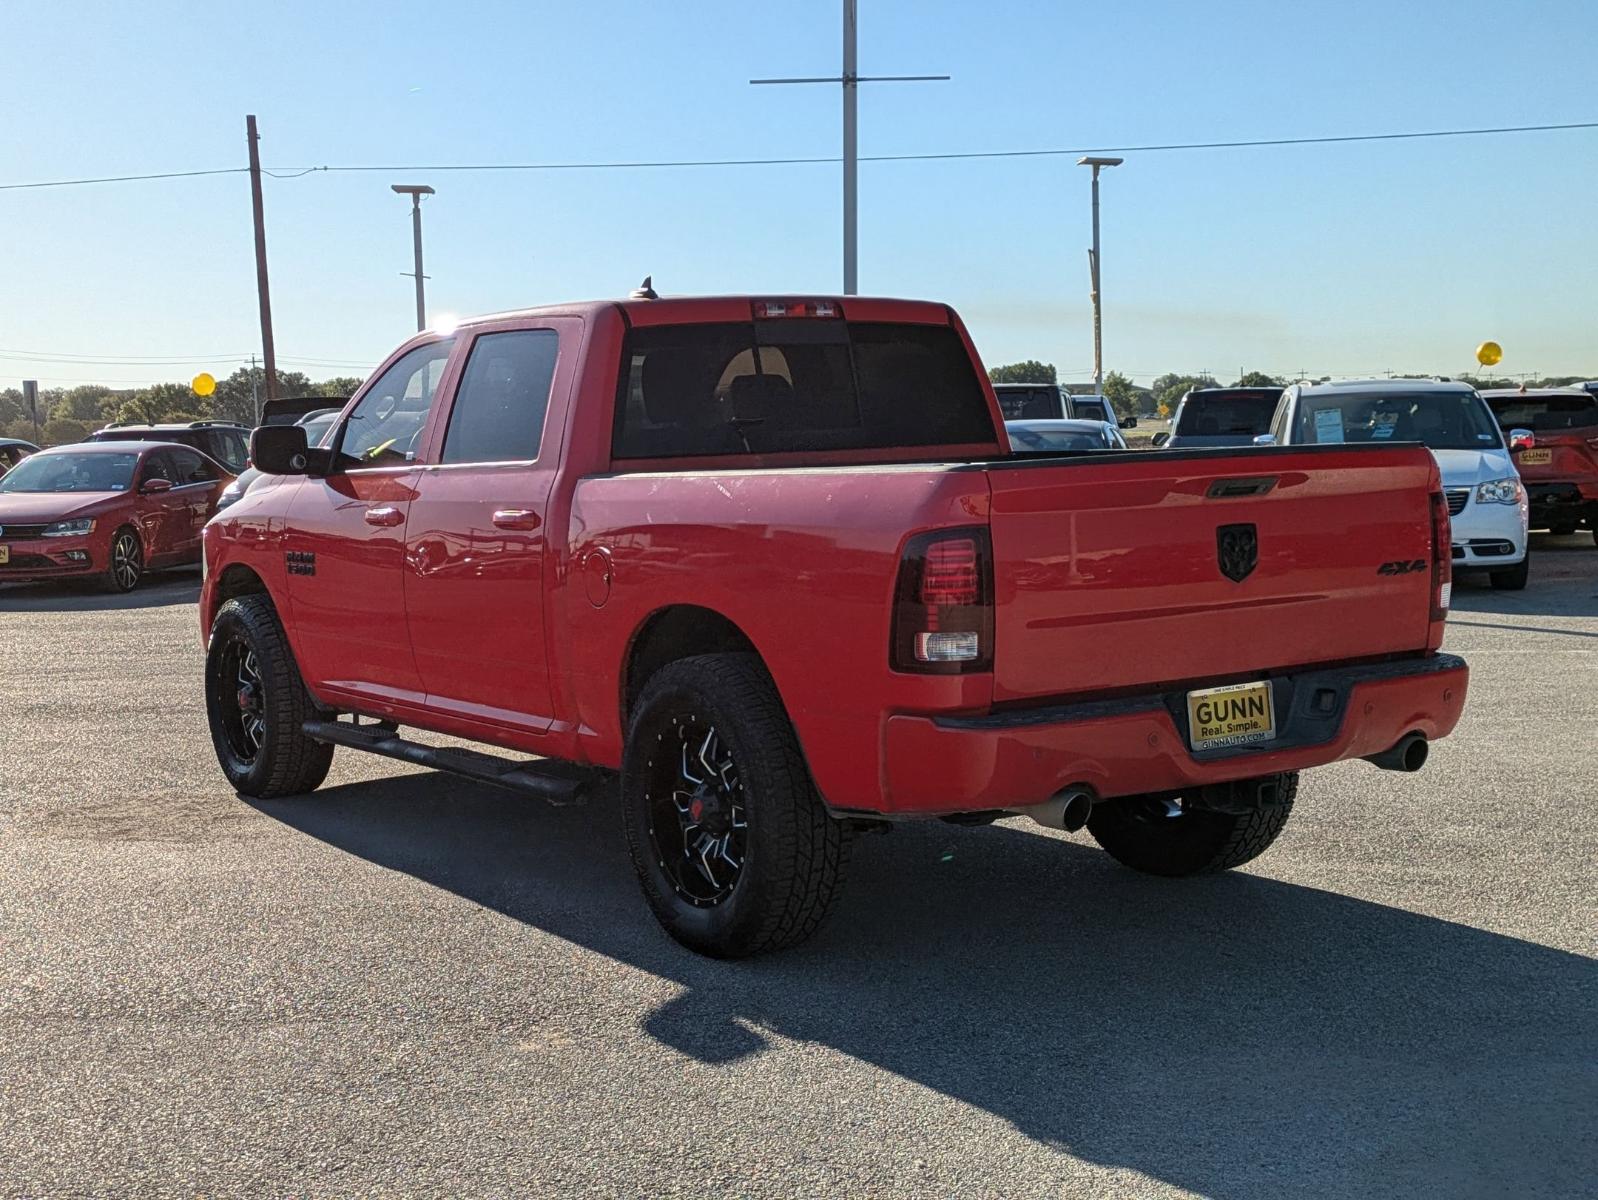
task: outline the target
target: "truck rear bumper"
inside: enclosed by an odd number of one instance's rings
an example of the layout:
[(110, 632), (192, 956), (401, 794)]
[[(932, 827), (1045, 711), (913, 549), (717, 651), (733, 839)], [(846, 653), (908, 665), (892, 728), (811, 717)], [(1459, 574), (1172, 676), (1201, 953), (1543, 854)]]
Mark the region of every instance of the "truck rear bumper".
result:
[(1155, 693), (1104, 701), (1005, 711), (982, 717), (891, 716), (884, 732), (884, 788), (890, 815), (916, 815), (1017, 808), (1039, 804), (1068, 786), (1084, 785), (1102, 798), (1174, 790), (1312, 767), (1384, 752), (1411, 731), (1434, 741), (1454, 730), (1466, 698), (1468, 667), (1459, 657), (1442, 654), (1424, 658), (1273, 676), (1279, 734), (1271, 743), (1196, 753), (1188, 748), (1185, 692)]

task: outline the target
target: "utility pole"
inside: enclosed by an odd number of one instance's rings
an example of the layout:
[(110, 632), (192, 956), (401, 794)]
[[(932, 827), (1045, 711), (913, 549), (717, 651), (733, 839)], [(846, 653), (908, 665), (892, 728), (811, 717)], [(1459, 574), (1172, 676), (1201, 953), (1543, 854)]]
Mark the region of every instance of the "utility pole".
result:
[(397, 194), (410, 195), (413, 201), (412, 210), (415, 292), (417, 331), (421, 331), (426, 328), (421, 218), (420, 205), (422, 195), (435, 195), (435, 189), (426, 185), (396, 185), (391, 185), (391, 190)]
[(1101, 318), (1099, 188), (1100, 169), (1121, 165), (1125, 159), (1087, 156), (1079, 159), (1077, 164), (1092, 167), (1092, 247), (1089, 252), (1090, 260), (1091, 297), (1093, 308), (1095, 389), (1097, 395), (1103, 396), (1102, 327)]
[(261, 422), (261, 408), (260, 404), (258, 371), (256, 357), (251, 355), (251, 368), (252, 410), (255, 425), (259, 426)]
[(262, 349), (265, 365), (267, 399), (275, 399), (277, 394), (277, 383), (267, 267), (261, 175), (256, 118), (252, 113), (246, 117), (252, 200), (259, 311), (262, 337)]
[(858, 245), (857, 212), (858, 153), (857, 140), (857, 84), (866, 82), (947, 81), (949, 75), (861, 76), (857, 74), (857, 23), (856, 0), (842, 0), (843, 24), (842, 74), (835, 77), (794, 77), (751, 79), (753, 85), (829, 83), (841, 84), (843, 104), (843, 294), (858, 295)]

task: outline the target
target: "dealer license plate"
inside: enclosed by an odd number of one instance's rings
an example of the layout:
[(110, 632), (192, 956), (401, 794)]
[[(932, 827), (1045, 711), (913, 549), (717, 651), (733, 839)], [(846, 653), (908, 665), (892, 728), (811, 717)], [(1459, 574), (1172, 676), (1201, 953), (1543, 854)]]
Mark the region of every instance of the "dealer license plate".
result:
[(1267, 680), (1192, 691), (1187, 696), (1190, 744), (1193, 750), (1210, 750), (1272, 740), (1276, 735), (1271, 681)]
[(0, 565), (6, 565), (9, 561), (9, 547), (0, 543)]
[(1518, 460), (1521, 464), (1530, 465), (1551, 465), (1552, 455), (1551, 448), (1533, 448), (1520, 451), (1518, 455)]

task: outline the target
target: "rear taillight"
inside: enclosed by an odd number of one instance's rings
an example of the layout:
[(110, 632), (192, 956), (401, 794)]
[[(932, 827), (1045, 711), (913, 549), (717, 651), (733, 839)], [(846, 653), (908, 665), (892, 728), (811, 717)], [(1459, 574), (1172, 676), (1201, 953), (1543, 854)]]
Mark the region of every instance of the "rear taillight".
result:
[(1451, 522), (1446, 498), (1443, 492), (1437, 491), (1430, 494), (1431, 534), (1431, 622), (1445, 621), (1451, 598)]
[(991, 670), (993, 659), (993, 569), (988, 529), (975, 527), (916, 535), (907, 542), (900, 565), (895, 592), (890, 665), (896, 670), (921, 673), (956, 674)]

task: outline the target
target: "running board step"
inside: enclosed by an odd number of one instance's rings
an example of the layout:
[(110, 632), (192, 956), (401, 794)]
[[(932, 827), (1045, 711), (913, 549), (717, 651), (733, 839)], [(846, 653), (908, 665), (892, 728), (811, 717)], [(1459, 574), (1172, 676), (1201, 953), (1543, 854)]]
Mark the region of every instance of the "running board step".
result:
[(315, 740), (356, 749), (494, 784), (559, 806), (583, 803), (588, 790), (602, 776), (600, 770), (555, 760), (514, 760), (469, 749), (431, 746), (398, 737), (397, 726), (387, 721), (363, 724), (346, 721), (307, 720), (302, 731)]

